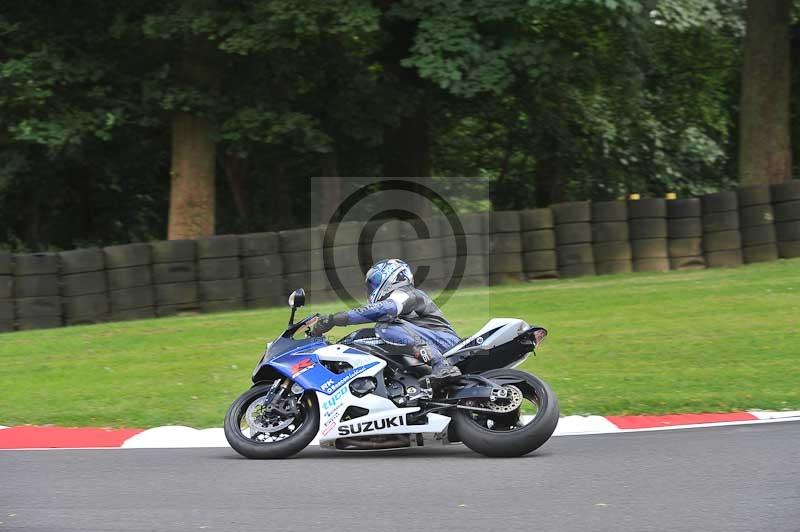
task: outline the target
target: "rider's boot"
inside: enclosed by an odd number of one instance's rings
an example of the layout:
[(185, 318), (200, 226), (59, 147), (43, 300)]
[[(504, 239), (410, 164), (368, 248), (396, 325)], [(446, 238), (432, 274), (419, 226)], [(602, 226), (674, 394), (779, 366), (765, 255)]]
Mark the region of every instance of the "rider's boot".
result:
[(456, 377), (461, 375), (461, 372), (459, 368), (453, 365), (446, 359), (442, 358), (439, 362), (435, 362), (432, 366), (430, 377), (433, 380), (440, 380), (452, 377)]
[(460, 376), (461, 372), (458, 367), (454, 366), (434, 348), (432, 348), (427, 345), (418, 345), (415, 350), (415, 356), (424, 362), (431, 364), (431, 372), (429, 378), (433, 385), (447, 378)]

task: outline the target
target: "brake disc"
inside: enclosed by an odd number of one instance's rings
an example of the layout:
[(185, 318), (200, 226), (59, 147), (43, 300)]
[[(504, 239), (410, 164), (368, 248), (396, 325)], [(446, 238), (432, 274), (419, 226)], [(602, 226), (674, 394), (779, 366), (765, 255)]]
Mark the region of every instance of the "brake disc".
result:
[(291, 425), (295, 420), (295, 416), (284, 416), (269, 406), (264, 404), (264, 398), (259, 398), (250, 405), (246, 411), (245, 418), (249, 427), (259, 432), (270, 433), (276, 432), (284, 429)]
[(520, 389), (513, 385), (506, 385), (502, 387), (509, 392), (506, 399), (502, 401), (488, 401), (485, 403), (491, 412), (504, 413), (509, 413), (514, 411), (521, 407), (523, 400), (523, 395)]

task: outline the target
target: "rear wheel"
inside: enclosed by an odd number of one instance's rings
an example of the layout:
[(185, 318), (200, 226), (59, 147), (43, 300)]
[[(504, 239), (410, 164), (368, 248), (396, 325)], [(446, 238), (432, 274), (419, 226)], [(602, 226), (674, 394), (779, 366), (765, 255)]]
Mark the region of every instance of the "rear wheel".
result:
[(517, 370), (501, 368), (480, 374), (489, 379), (505, 377), (520, 380), (502, 387), (507, 391), (507, 400), (492, 402), (486, 400), (473, 402), (467, 405), (485, 409), (480, 411), (457, 409), (453, 417), (456, 432), (463, 443), (471, 449), (486, 456), (495, 457), (512, 457), (525, 455), (540, 447), (550, 438), (558, 423), (559, 409), (556, 396), (548, 384), (536, 376)]
[(319, 411), (315, 394), (309, 391), (299, 397), (295, 396), (288, 397), (276, 403), (267, 404), (265, 399), (271, 388), (272, 384), (263, 384), (255, 386), (240, 396), (230, 407), (225, 417), (224, 430), (225, 436), (232, 448), (245, 457), (255, 459), (273, 459), (289, 457), (304, 449), (314, 438), (319, 428)]

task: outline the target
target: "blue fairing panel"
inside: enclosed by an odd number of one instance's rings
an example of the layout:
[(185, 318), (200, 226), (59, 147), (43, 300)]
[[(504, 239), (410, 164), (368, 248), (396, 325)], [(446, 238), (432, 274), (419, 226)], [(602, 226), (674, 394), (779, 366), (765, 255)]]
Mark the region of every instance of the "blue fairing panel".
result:
[(331, 394), (354, 377), (366, 370), (377, 365), (380, 361), (375, 361), (339, 374), (333, 373), (321, 364), (316, 354), (312, 353), (292, 353), (278, 356), (267, 363), (283, 375), (291, 379), (306, 390), (314, 390), (327, 394)]

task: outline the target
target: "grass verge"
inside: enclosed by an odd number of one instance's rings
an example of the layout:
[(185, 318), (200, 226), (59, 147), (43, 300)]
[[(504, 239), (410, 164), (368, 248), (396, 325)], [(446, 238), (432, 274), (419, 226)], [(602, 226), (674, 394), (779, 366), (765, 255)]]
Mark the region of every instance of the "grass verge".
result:
[[(724, 411), (744, 409), (800, 409), (800, 259), (732, 269), (607, 276), (458, 291), (443, 309), (461, 335), (469, 335), (492, 317), (519, 317), (548, 328), (551, 336), (523, 367), (546, 379), (558, 394), (563, 414), (641, 414)], [(70, 426), (117, 426), (140, 427), (175, 424), (203, 427), (220, 426), (227, 406), (249, 386), (250, 373), (266, 343), (285, 326), (288, 309), (262, 310), (0, 334), (0, 424), (56, 424)], [(331, 304), (312, 306), (303, 310), (329, 312), (342, 308)]]

